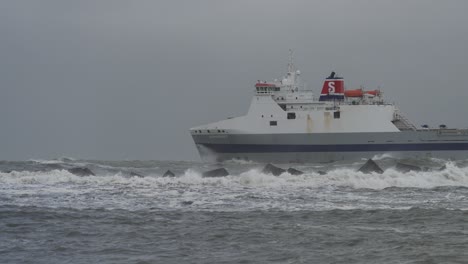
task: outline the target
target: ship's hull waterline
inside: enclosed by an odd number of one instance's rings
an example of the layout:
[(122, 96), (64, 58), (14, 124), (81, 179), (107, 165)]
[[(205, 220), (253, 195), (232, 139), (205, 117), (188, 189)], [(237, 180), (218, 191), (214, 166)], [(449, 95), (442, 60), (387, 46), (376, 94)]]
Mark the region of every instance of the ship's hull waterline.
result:
[(209, 161), (246, 160), (260, 162), (303, 163), (330, 162), (344, 160), (359, 160), (365, 158), (372, 158), (378, 155), (388, 154), (398, 158), (431, 158), (460, 159), (468, 157), (468, 135), (445, 133), (438, 131), (428, 131), (421, 130), (417, 131), (372, 133), (329, 133), (295, 134), (256, 134), (192, 135), (202, 160)]

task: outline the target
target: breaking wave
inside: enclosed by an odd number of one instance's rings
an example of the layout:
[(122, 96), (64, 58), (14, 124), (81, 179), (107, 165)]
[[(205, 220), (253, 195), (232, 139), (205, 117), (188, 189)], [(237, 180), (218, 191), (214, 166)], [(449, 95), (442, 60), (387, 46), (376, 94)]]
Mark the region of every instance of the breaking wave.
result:
[(378, 154), (372, 157), (372, 160), (377, 160), (390, 159), (394, 158), (394, 156), (388, 153), (383, 153), (385, 154)]
[(313, 172), (307, 172), (301, 176), (292, 175), (286, 172), (279, 176), (262, 173), (260, 169), (250, 169), (239, 174), (216, 178), (204, 178), (201, 173), (193, 169), (188, 169), (177, 177), (162, 177), (162, 174), (154, 173), (144, 177), (130, 176), (121, 172), (102, 174), (95, 176), (77, 176), (65, 170), (57, 170), (33, 172), (29, 171), (14, 171), (7, 173), (0, 173), (0, 183), (7, 184), (58, 184), (63, 183), (78, 184), (96, 184), (103, 185), (116, 184), (149, 185), (175, 185), (179, 184), (188, 185), (211, 185), (269, 187), (307, 187), (318, 188), (328, 186), (374, 189), (379, 190), (391, 187), (414, 188), (433, 188), (443, 186), (455, 186), (468, 187), (468, 168), (460, 168), (452, 163), (447, 163), (445, 169), (440, 171), (434, 171), (418, 172), (414, 171), (403, 173), (393, 169), (388, 169), (382, 174), (373, 173), (367, 174), (359, 172), (354, 169), (344, 168), (334, 169), (323, 175)]
[[(0, 172), (0, 205), (60, 207), (84, 209), (95, 208), (137, 210), (141, 209), (230, 211), (261, 210), (319, 210), (380, 209), (384, 208), (397, 209), (408, 209), (414, 207), (435, 207), (459, 209), (468, 209), (468, 168), (459, 166), (449, 161), (442, 170), (403, 173), (393, 169), (386, 169), (383, 174), (366, 174), (356, 171), (360, 164), (343, 165), (326, 167), (327, 174), (317, 173), (318, 169), (326, 169), (321, 165), (296, 165), (304, 174), (299, 176), (285, 173), (278, 176), (262, 173), (262, 164), (224, 164), (231, 175), (223, 177), (204, 177), (202, 172), (222, 165), (179, 162), (154, 162), (139, 164), (142, 162), (104, 162), (65, 161), (57, 166), (48, 163), (30, 167), (29, 163), (22, 167), (16, 163), (8, 165), (14, 170)], [(76, 164), (86, 164), (97, 175), (77, 176), (67, 169)], [(163, 177), (164, 172), (169, 168), (175, 173), (177, 177)]]

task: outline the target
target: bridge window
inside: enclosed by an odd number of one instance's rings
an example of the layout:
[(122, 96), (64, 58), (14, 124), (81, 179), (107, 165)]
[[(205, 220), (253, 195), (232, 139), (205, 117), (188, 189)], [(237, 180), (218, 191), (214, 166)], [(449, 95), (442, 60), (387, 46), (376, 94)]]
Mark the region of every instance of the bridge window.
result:
[(287, 113), (287, 119), (296, 119), (296, 113), (292, 113), (294, 112), (290, 113)]
[(277, 126), (277, 121), (270, 121), (270, 126)]
[(340, 113), (341, 112), (338, 111), (334, 112), (334, 119), (340, 119)]

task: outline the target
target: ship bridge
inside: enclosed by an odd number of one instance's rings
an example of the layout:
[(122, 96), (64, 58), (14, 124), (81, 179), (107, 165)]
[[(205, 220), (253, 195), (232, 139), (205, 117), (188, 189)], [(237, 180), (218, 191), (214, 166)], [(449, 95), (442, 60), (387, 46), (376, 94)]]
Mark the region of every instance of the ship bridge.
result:
[(292, 52), (290, 50), (290, 55), (287, 74), (280, 80), (275, 79), (274, 81), (260, 81), (259, 79), (255, 85), (255, 96), (260, 97), (269, 97), (278, 104), (283, 111), (291, 110), (293, 109), (302, 110), (313, 109), (312, 105), (323, 105), (325, 104), (314, 99), (313, 91), (307, 88), (305, 84), (300, 78), (301, 72), (297, 70), (293, 62)]

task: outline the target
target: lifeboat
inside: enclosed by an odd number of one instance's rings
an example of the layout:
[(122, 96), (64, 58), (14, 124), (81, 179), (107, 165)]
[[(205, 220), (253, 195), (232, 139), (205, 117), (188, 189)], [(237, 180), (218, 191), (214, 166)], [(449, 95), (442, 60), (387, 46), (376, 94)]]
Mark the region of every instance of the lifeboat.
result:
[(373, 90), (369, 91), (365, 91), (364, 94), (373, 95), (371, 96), (376, 96), (380, 95), (380, 90)]
[(363, 89), (357, 89), (353, 90), (344, 90), (346, 91), (344, 93), (346, 97), (362, 97), (365, 95), (377, 96), (380, 95), (380, 90), (363, 91)]
[(345, 90), (344, 93), (346, 97), (362, 97), (364, 93), (362, 89), (356, 89), (354, 90)]
[(260, 82), (257, 82), (255, 85), (255, 87), (277, 87), (277, 85), (276, 84), (263, 82), (264, 83)]

